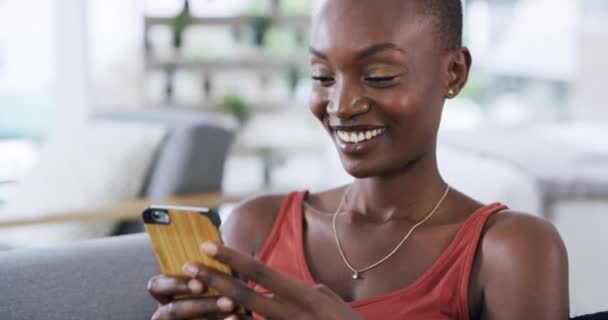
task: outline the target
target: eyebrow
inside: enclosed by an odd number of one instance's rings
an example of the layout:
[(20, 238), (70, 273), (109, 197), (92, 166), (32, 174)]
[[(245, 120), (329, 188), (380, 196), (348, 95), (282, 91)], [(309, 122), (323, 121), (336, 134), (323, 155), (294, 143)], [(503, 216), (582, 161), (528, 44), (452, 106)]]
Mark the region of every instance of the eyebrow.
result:
[(309, 50), (310, 53), (316, 56), (325, 60), (328, 60), (327, 55), (326, 55), (318, 50), (313, 48), (314, 47), (310, 47)]
[[(356, 58), (359, 60), (372, 56), (380, 52), (387, 50), (395, 50), (400, 52), (403, 54), (407, 54), (407, 52), (394, 43), (380, 43), (365, 48), (360, 51), (356, 54)], [(327, 55), (316, 49), (310, 46), (309, 51), (310, 53), (318, 57), (323, 59), (328, 60)]]
[(380, 52), (387, 50), (395, 50), (400, 52), (403, 54), (407, 54), (407, 52), (394, 43), (380, 43), (368, 47), (362, 50), (358, 53), (357, 54), (357, 59), (363, 59), (374, 55)]

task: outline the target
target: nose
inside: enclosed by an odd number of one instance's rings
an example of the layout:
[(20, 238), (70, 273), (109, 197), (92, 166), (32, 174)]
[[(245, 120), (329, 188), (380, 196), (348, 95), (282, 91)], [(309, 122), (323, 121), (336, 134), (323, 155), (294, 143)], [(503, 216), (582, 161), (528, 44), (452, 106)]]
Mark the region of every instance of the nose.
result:
[(342, 80), (342, 84), (338, 85), (330, 97), (329, 102), (327, 105), (327, 113), (332, 116), (342, 119), (352, 119), (369, 111), (370, 107), (370, 100), (364, 96), (362, 91), (359, 85), (345, 83), (347, 82)]

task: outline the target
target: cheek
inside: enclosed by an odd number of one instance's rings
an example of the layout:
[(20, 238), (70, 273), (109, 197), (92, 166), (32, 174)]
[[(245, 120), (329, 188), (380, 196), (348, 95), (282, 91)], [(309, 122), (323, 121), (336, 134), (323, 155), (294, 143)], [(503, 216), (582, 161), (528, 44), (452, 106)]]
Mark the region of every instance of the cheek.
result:
[(394, 125), (398, 125), (401, 122), (416, 114), (418, 107), (418, 99), (415, 97), (404, 88), (400, 86), (401, 87), (388, 90), (380, 90), (371, 97), (376, 103), (378, 108), (387, 116), (388, 120), (392, 121)]
[(436, 115), (434, 111), (438, 102), (433, 97), (434, 89), (432, 85), (426, 84), (421, 82), (411, 85), (404, 84), (396, 88), (375, 94), (374, 100), (380, 105), (383, 110), (390, 118), (395, 119), (396, 126), (405, 126), (411, 128), (421, 125), (428, 122), (429, 118), (434, 118)]
[(326, 116), (327, 105), (328, 103), (327, 94), (317, 89), (312, 89), (309, 99), (309, 106), (310, 110), (319, 120), (323, 121)]

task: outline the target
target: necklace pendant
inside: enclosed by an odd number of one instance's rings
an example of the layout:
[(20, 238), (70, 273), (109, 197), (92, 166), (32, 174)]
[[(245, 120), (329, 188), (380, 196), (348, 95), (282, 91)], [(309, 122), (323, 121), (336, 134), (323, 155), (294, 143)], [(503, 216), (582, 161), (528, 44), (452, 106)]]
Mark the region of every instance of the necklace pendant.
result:
[(355, 280), (359, 280), (360, 278), (359, 274), (358, 272), (354, 272), (353, 276), (351, 277)]

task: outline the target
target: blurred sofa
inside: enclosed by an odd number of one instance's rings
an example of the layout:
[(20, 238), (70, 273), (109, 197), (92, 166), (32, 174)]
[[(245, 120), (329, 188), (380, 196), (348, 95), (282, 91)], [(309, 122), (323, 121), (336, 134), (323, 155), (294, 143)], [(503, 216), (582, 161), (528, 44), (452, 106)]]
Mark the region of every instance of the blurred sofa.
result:
[(139, 320), (150, 319), (155, 309), (155, 301), (148, 295), (146, 287), (148, 279), (159, 272), (155, 258), (146, 234), (137, 234), (85, 241), (48, 248), (24, 249), (0, 252), (0, 272), (3, 276), (0, 282), (0, 320), (33, 320), (37, 319), (54, 320), (78, 320), (82, 319), (97, 320)]
[[(20, 319), (119, 319), (150, 319), (156, 303), (149, 297), (146, 289), (147, 279), (160, 272), (146, 234), (138, 234), (83, 241), (40, 248), (20, 249), (0, 252), (0, 294), (3, 298), (0, 302), (0, 320)], [(149, 202), (174, 204), (208, 205), (219, 204), (220, 197), (215, 196), (221, 189), (225, 161), (234, 137), (234, 122), (196, 111), (169, 109), (134, 108), (100, 112), (93, 115), (91, 121), (122, 121), (160, 124), (167, 127), (167, 132), (141, 192), (141, 200), (118, 204), (112, 204), (108, 207), (81, 213), (58, 214), (58, 223), (80, 223), (84, 225), (116, 215), (130, 218), (124, 221), (116, 221), (114, 234), (135, 233), (142, 230), (138, 217), (143, 207)], [(194, 195), (191, 197), (180, 197), (180, 195)]]
[[(66, 128), (67, 136), (54, 137), (40, 157), (39, 165), (27, 179), (12, 205), (10, 200), (0, 213), (0, 248), (7, 249), (80, 240), (142, 231), (138, 216), (142, 207), (151, 202), (177, 203), (187, 205), (216, 205), (220, 201), (206, 201), (207, 195), (218, 194), (222, 188), (224, 165), (234, 137), (235, 122), (205, 112), (173, 108), (146, 108), (140, 107), (108, 110), (93, 114), (88, 122), (77, 127), (86, 130), (70, 132), (71, 128)], [(158, 132), (157, 128), (163, 131), (161, 140), (149, 136)], [(149, 151), (152, 140), (156, 140), (153, 153)], [(146, 165), (142, 165), (136, 160), (145, 158)], [(123, 132), (129, 132), (129, 138), (123, 136)], [(131, 142), (115, 141), (117, 138)], [(99, 129), (86, 129), (93, 126)]]
[[(102, 120), (140, 122), (147, 122), (165, 125), (169, 130), (141, 194), (141, 198), (154, 199), (162, 199), (173, 195), (186, 194), (208, 193), (221, 191), (225, 162), (234, 139), (235, 123), (223, 118), (198, 111), (191, 110), (164, 108), (130, 108), (122, 110), (111, 110), (97, 113), (93, 116), (93, 120)], [(124, 222), (117, 226), (115, 233), (120, 234), (143, 230), (140, 223)]]
[(103, 120), (154, 123), (166, 126), (168, 131), (156, 161), (149, 175), (149, 179), (142, 191), (142, 197), (153, 198), (165, 197), (174, 194), (180, 194), (216, 191), (221, 190), (221, 185), (225, 161), (234, 137), (235, 123), (219, 117), (198, 111), (191, 110), (164, 108), (127, 108), (123, 109), (100, 112), (93, 115), (93, 120)]

